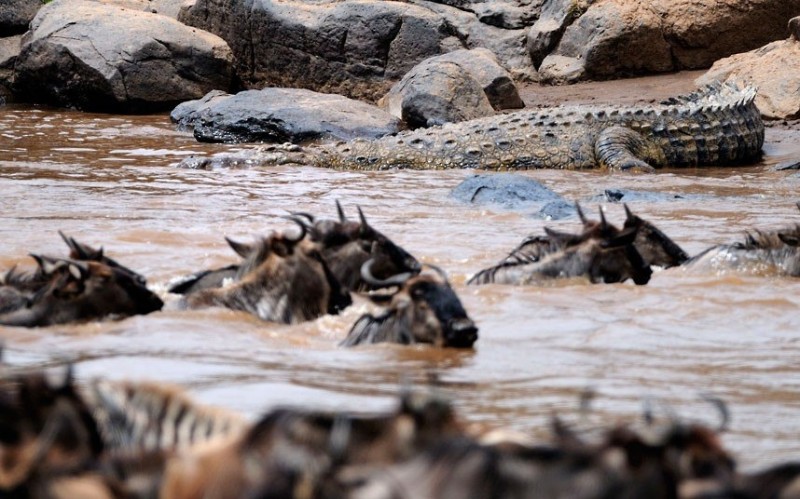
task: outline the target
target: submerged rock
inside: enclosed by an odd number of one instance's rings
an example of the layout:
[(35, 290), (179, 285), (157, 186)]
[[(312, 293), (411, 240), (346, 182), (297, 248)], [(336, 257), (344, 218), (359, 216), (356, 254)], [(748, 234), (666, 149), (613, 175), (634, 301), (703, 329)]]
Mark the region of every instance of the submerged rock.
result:
[(451, 191), (450, 196), (462, 202), (477, 205), (493, 205), (508, 209), (529, 208), (537, 204), (542, 204), (563, 201), (562, 197), (536, 180), (520, 174), (504, 173), (478, 174), (469, 176)]

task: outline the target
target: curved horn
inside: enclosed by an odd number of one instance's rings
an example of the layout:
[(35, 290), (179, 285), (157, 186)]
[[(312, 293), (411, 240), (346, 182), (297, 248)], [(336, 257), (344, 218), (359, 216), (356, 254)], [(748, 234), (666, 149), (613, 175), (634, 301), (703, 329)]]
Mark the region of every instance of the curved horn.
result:
[(300, 218), (304, 218), (308, 220), (308, 222), (313, 224), (315, 221), (315, 217), (311, 214), (307, 212), (289, 212), (289, 215), (292, 216)]
[(448, 277), (445, 271), (440, 267), (432, 264), (426, 263), (425, 262), (424, 266), (433, 270), (446, 282), (448, 282)]
[(590, 224), (590, 222), (585, 215), (579, 203), (577, 202), (576, 201), (575, 205), (578, 216), (584, 226), (586, 226)]
[(720, 414), (721, 419), (720, 424), (716, 431), (719, 433), (726, 431), (730, 422), (730, 413), (724, 401), (713, 395), (708, 393), (704, 393), (700, 395), (702, 399), (710, 403), (716, 407)]
[(371, 267), (374, 262), (374, 259), (370, 259), (363, 263), (360, 270), (362, 279), (368, 284), (377, 288), (395, 286), (402, 286), (409, 278), (413, 277), (413, 274), (408, 272), (395, 275), (383, 280), (378, 279), (373, 276), (371, 271)]
[(335, 202), (340, 223), (344, 223), (348, 220), (341, 205), (338, 199)]
[(300, 228), (300, 234), (293, 238), (283, 235), (284, 239), (288, 242), (292, 244), (296, 244), (300, 242), (305, 236), (307, 232), (307, 227), (305, 223), (298, 217), (292, 215), (288, 215), (283, 217), (296, 223)]

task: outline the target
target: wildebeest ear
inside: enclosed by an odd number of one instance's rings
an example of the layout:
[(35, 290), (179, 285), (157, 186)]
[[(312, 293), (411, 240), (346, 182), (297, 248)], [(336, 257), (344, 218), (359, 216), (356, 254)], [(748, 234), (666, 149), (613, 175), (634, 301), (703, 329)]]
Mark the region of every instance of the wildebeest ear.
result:
[(633, 213), (627, 204), (628, 203), (624, 203), (624, 207), (626, 215), (626, 220), (624, 224), (629, 226), (635, 224), (639, 223), (643, 220)]
[(790, 246), (794, 246), (795, 247), (800, 246), (800, 237), (795, 234), (790, 234), (778, 233), (778, 237), (779, 237), (781, 241)]
[(224, 238), (229, 245), (237, 254), (243, 258), (247, 258), (253, 250), (253, 245), (237, 242), (227, 237)]

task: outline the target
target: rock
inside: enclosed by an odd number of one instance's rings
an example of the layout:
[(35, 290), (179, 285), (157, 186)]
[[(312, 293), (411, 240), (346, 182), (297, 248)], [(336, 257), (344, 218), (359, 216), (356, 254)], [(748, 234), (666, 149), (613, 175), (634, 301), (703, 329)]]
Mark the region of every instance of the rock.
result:
[(198, 140), (206, 142), (300, 142), (324, 138), (348, 140), (358, 137), (375, 138), (399, 131), (399, 123), (397, 119), (375, 106), (336, 95), (319, 93), (303, 89), (266, 88), (261, 90), (247, 90), (234, 95), (222, 95), (215, 91), (200, 100), (183, 104), (174, 110), (171, 116), (174, 121), (194, 127), (194, 135)]
[(617, 203), (618, 202), (626, 203), (631, 202), (656, 202), (673, 201), (679, 199), (685, 199), (684, 195), (668, 193), (645, 191), (626, 189), (606, 189), (602, 194), (593, 198), (592, 201)]
[[(541, 82), (550, 83), (570, 82), (579, 79), (608, 79), (630, 74), (704, 68), (721, 58), (758, 47), (784, 36), (787, 21), (800, 13), (800, 0), (755, 0), (743, 3), (739, 0), (719, 0), (712, 3), (689, 0), (653, 0), (646, 2), (635, 0), (608, 0), (591, 3), (577, 20), (569, 24), (569, 11), (580, 13), (574, 2), (557, 1), (546, 8), (540, 20), (529, 33), (528, 44), (534, 63), (540, 59), (539, 76)], [(563, 34), (554, 49), (543, 56), (563, 27)]]
[(478, 174), (469, 176), (451, 191), (450, 196), (462, 202), (477, 205), (494, 205), (509, 209), (528, 208), (535, 204), (541, 204), (564, 201), (562, 197), (535, 180), (523, 175), (508, 173), (496, 173), (494, 174)]
[(723, 81), (730, 79), (759, 87), (755, 102), (763, 117), (775, 119), (788, 119), (800, 117), (800, 41), (792, 36), (789, 39), (771, 43), (750, 52), (739, 54), (717, 61), (710, 70), (695, 81), (699, 86), (716, 80)]
[(577, 211), (575, 204), (564, 199), (547, 202), (539, 211), (533, 214), (533, 217), (545, 220), (560, 220), (573, 217), (577, 215)]
[(0, 103), (13, 100), (12, 91), (15, 64), (20, 51), (22, 35), (0, 38)]
[(176, 18), (185, 0), (95, 0), (103, 3), (115, 5), (126, 8), (164, 15), (172, 18)]
[(493, 115), (494, 110), (480, 85), (458, 65), (451, 62), (434, 62), (424, 62), (414, 68), (399, 82), (392, 89), (378, 104), (390, 114), (401, 119), (411, 128), (426, 127), (478, 118)]
[(185, 101), (174, 108), (170, 114), (171, 121), (176, 124), (181, 128), (189, 128), (193, 127), (197, 117), (208, 109), (217, 101), (228, 98), (232, 95), (222, 90), (213, 90), (200, 99)]
[(0, 37), (7, 37), (22, 34), (27, 30), (29, 24), (43, 4), (41, 0), (2, 0), (0, 3)]
[(443, 18), (427, 9), (406, 3), (363, 0), (320, 4), (304, 2), (236, 2), (228, 0), (197, 0), (195, 4), (182, 10), (178, 18), (183, 22), (216, 33), (228, 41), (236, 57), (238, 75), (249, 88), (276, 87), (302, 87), (322, 92), (339, 94), (361, 99), (376, 100), (417, 63), (429, 57), (443, 53), (446, 40), (454, 38)]
[(212, 89), (228, 89), (231, 81), (232, 55), (225, 42), (216, 36), (184, 25), (168, 17), (85, 0), (57, 0), (44, 6), (31, 23), (31, 29), (25, 36), (16, 67), (14, 90), (26, 100), (100, 111), (139, 112), (173, 108), (178, 102), (201, 97)]
[(438, 3), (471, 13), (482, 23), (507, 30), (512, 30), (526, 28), (535, 22), (544, 0), (433, 0), (425, 3)]
[(539, 17), (529, 30), (527, 36), (527, 49), (534, 65), (538, 69), (545, 58), (559, 42), (566, 28), (586, 10), (591, 0), (552, 0), (544, 4)]
[(380, 100), (379, 105), (393, 115), (403, 120), (412, 128), (422, 127), (477, 118), (494, 114), (494, 110), (525, 107), (508, 72), (499, 65), (491, 52), (486, 49), (469, 50), (459, 50), (427, 59), (413, 68)]

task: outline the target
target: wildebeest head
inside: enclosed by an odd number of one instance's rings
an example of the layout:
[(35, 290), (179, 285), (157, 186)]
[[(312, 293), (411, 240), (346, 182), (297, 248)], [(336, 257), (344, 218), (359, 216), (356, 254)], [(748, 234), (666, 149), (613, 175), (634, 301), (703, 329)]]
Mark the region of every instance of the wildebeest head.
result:
[(39, 484), (53, 473), (62, 475), (86, 469), (103, 452), (103, 442), (90, 411), (77, 392), (70, 367), (63, 376), (54, 377), (43, 372), (18, 373), (4, 378), (0, 383), (0, 447), (3, 453), (2, 467), (3, 490), (23, 494), (27, 487)]
[(337, 200), (338, 220), (317, 220), (309, 216), (309, 238), (320, 246), (320, 251), (334, 274), (349, 290), (358, 291), (376, 289), (374, 284), (366, 282), (361, 276), (360, 269), (367, 260), (373, 260), (372, 269), (373, 275), (379, 279), (383, 279), (406, 272), (417, 273), (421, 270), (419, 262), (405, 250), (369, 224), (362, 210), (358, 207), (359, 221), (354, 221), (347, 218), (341, 206)]
[(286, 323), (295, 323), (314, 319), (326, 313), (336, 313), (351, 303), (349, 292), (341, 286), (314, 245), (305, 240), (306, 226), (295, 217), (289, 217), (300, 226), (300, 235), (291, 235), (284, 233), (274, 233), (251, 244), (240, 243), (226, 238), (233, 250), (243, 258), (242, 264), (238, 265), (232, 282), (224, 287), (200, 290), (186, 295), (185, 302), (189, 307), (220, 306), (246, 311), (264, 320)]
[(74, 260), (83, 261), (94, 261), (103, 263), (108, 266), (127, 273), (142, 286), (146, 286), (146, 281), (145, 277), (105, 255), (102, 247), (96, 249), (75, 240), (74, 238), (66, 236), (63, 232), (59, 231), (59, 234), (70, 250), (69, 258)]
[(626, 219), (623, 228), (637, 228), (637, 235), (634, 244), (644, 260), (649, 264), (667, 268), (681, 265), (689, 259), (688, 254), (660, 230), (651, 223), (632, 213), (627, 204), (625, 204)]
[(415, 275), (408, 273), (397, 275), (380, 281), (371, 274), (371, 259), (362, 265), (362, 275), (365, 281), (369, 282), (377, 288), (397, 286), (398, 290), (390, 294), (374, 294), (369, 297), (386, 308), (383, 314), (376, 316), (366, 314), (356, 321), (342, 345), (351, 346), (363, 343), (391, 342), (404, 344), (419, 343), (428, 343), (440, 346), (463, 348), (470, 348), (478, 338), (478, 330), (474, 323), (468, 316), (458, 297), (450, 285), (444, 272), (436, 266), (428, 265), (432, 272)]
[(95, 261), (81, 261), (33, 255), (39, 266), (38, 272), (42, 277), (44, 282), (27, 301), (26, 305), (0, 316), (0, 324), (27, 327), (44, 326), (96, 319), (112, 315), (119, 317), (149, 313), (161, 309), (164, 303), (137, 279), (136, 275), (124, 270)]

